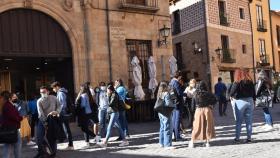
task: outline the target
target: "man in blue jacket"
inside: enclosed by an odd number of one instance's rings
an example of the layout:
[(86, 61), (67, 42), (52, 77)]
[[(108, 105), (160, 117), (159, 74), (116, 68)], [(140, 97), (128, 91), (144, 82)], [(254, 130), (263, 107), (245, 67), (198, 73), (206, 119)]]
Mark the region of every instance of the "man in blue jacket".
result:
[(227, 89), (226, 85), (222, 82), (222, 78), (220, 77), (218, 78), (218, 82), (215, 86), (215, 94), (218, 100), (219, 104), (219, 112), (220, 116), (226, 116), (227, 102), (226, 95)]
[(183, 96), (183, 91), (180, 85), (179, 81), (179, 77), (181, 77), (181, 72), (179, 71), (177, 71), (175, 75), (171, 80), (169, 84), (169, 86), (175, 94), (176, 96), (176, 100), (174, 100), (174, 105), (175, 103), (176, 107), (173, 112), (172, 117), (172, 123), (173, 131), (175, 135), (175, 141), (178, 141), (182, 139), (180, 133), (180, 122), (183, 103), (182, 104)]
[(68, 91), (64, 88), (62, 88), (60, 83), (56, 81), (57, 82), (52, 83), (51, 86), (52, 87), (54, 92), (57, 93), (57, 98), (61, 106), (61, 111), (60, 115), (63, 122), (63, 126), (69, 142), (68, 147), (64, 150), (74, 150), (73, 144), (72, 133), (69, 124), (69, 117), (66, 116), (68, 115), (67, 110), (68, 107), (67, 103), (68, 95), (67, 97)]

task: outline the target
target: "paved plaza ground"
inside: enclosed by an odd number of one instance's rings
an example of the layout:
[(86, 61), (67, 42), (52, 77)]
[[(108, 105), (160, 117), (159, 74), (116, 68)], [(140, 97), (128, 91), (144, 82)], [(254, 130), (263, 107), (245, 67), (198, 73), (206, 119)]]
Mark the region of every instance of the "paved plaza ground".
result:
[[(75, 124), (72, 124), (75, 142), (74, 141), (75, 151), (62, 151), (62, 149), (66, 147), (67, 143), (59, 144), (58, 158), (209, 158), (266, 158), (280, 158), (280, 105), (276, 105), (272, 110), (271, 109), (275, 125), (274, 131), (268, 132), (263, 130), (263, 124), (264, 117), (261, 109), (255, 109), (254, 114), (253, 142), (250, 144), (238, 144), (240, 145), (233, 144), (234, 134), (235, 133), (234, 124), (231, 107), (228, 108), (228, 115), (225, 117), (219, 117), (217, 111), (217, 106), (215, 109), (215, 113), (217, 138), (212, 141), (211, 147), (207, 149), (203, 147), (203, 143), (198, 143), (194, 149), (187, 149), (189, 139), (188, 137), (185, 141), (177, 142), (172, 143), (176, 149), (172, 150), (166, 150), (158, 146), (158, 134), (159, 122), (150, 122), (129, 124), (131, 136), (129, 140), (131, 146), (125, 147), (118, 147), (118, 142), (110, 142), (107, 149), (103, 149), (94, 147), (87, 149), (82, 148), (85, 146), (82, 134)], [(36, 153), (36, 146), (29, 146), (23, 145), (23, 158), (32, 158)], [(116, 136), (110, 139), (115, 140)], [(244, 127), (242, 131), (246, 131)]]

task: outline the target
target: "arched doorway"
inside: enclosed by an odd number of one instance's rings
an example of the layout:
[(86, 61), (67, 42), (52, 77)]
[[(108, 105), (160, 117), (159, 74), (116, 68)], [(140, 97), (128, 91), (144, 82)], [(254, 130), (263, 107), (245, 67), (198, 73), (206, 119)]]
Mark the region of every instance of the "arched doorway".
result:
[(25, 94), (26, 99), (30, 95), (38, 91), (39, 87), (42, 85), (47, 85), (56, 80), (61, 82), (66, 87), (73, 92), (74, 88), (71, 44), (67, 35), (63, 28), (52, 18), (46, 14), (39, 11), (28, 9), (11, 9), (0, 14), (0, 82), (0, 91), (3, 90), (19, 91)]

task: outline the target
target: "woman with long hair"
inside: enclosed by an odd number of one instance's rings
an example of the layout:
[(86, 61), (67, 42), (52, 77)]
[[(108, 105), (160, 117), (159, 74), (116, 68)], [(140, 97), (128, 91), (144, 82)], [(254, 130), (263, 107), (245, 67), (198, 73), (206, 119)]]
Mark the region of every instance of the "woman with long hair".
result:
[[(90, 145), (89, 140), (89, 136), (96, 137), (96, 136), (98, 132), (98, 113), (97, 115), (98, 108), (94, 101), (90, 91), (89, 85), (85, 84), (81, 86), (80, 91), (76, 99), (77, 112), (78, 118), (78, 123), (84, 133), (86, 142), (88, 148)], [(93, 131), (88, 128), (90, 124), (92, 127), (93, 125)], [(95, 140), (98, 141), (100, 140)]]
[[(108, 111), (107, 109), (109, 116), (110, 114), (110, 119), (108, 124), (106, 136), (103, 142), (102, 143), (98, 143), (97, 145), (103, 148), (106, 148), (114, 125), (119, 125), (119, 97), (116, 91), (115, 90), (114, 86), (110, 85), (109, 85), (107, 89), (107, 95), (109, 98), (109, 106)], [(122, 143), (118, 145), (121, 147), (130, 145), (128, 144), (130, 143), (126, 140), (125, 135), (123, 131), (120, 127), (118, 127), (120, 135), (122, 142)]]
[(3, 158), (12, 158), (12, 155), (14, 155), (14, 158), (20, 158), (21, 156), (21, 148), (22, 148), (20, 131), (19, 130), (21, 125), (22, 118), (17, 110), (12, 104), (10, 101), (11, 97), (11, 93), (7, 91), (3, 91), (0, 95), (0, 126), (14, 129), (18, 129), (18, 131), (17, 142), (12, 144), (4, 144), (2, 154)]
[(239, 144), (240, 140), (240, 136), (242, 124), (243, 120), (245, 119), (247, 134), (247, 138), (246, 142), (249, 143), (251, 142), (252, 130), (253, 113), (255, 96), (255, 90), (253, 81), (249, 74), (249, 70), (243, 69), (244, 70), (238, 69), (235, 72), (235, 81), (231, 87), (230, 96), (233, 101), (234, 98), (234, 107), (236, 119), (236, 130), (234, 142)]
[[(270, 93), (272, 88), (271, 82), (269, 80), (265, 71), (263, 70), (261, 70), (258, 74), (258, 80), (256, 86), (256, 96), (259, 97), (263, 95), (268, 96), (272, 94)], [(264, 125), (265, 130), (272, 130), (273, 128), (273, 122), (271, 114), (269, 110), (269, 105), (266, 105), (268, 106), (263, 108), (265, 121), (265, 127)], [(272, 99), (271, 102), (272, 104)]]
[(198, 85), (193, 97), (192, 102), (192, 106), (196, 107), (193, 125), (192, 136), (191, 140), (189, 143), (189, 148), (193, 148), (194, 146), (194, 141), (199, 140), (207, 141), (206, 142), (206, 147), (210, 147), (210, 140), (215, 137), (214, 119), (213, 114), (213, 106), (217, 103), (215, 95), (208, 91), (208, 90), (207, 86), (205, 82), (201, 81)]
[[(124, 104), (126, 99), (127, 93), (127, 91), (122, 80), (123, 79), (119, 79), (115, 81), (114, 86), (115, 89), (119, 96), (119, 102), (123, 104), (120, 108), (119, 113), (119, 122), (121, 127), (124, 132), (125, 136), (129, 138), (130, 137), (128, 128), (128, 124), (126, 116), (126, 111), (123, 107)], [(116, 140), (121, 140), (121, 137), (120, 137)]]
[[(159, 140), (160, 147), (164, 147), (166, 149), (173, 149), (172, 144), (172, 116), (171, 112), (169, 116), (159, 113), (158, 114), (160, 122)], [(161, 82), (158, 90), (157, 99), (160, 99), (164, 100), (164, 104), (166, 105), (173, 104), (171, 99), (170, 97), (168, 85), (166, 82)]]

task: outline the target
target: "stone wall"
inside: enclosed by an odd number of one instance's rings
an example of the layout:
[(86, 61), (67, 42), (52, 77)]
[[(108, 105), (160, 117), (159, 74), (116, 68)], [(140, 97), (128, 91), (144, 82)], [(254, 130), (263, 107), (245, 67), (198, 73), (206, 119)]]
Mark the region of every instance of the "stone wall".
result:
[[(76, 90), (78, 90), (80, 84), (86, 81), (90, 81), (95, 85), (101, 81), (109, 82), (109, 54), (107, 32), (106, 9), (106, 0), (20, 0), (0, 0), (0, 13), (8, 9), (21, 8), (25, 7), (26, 8), (39, 10), (53, 17), (66, 31), (70, 39), (72, 47), (75, 85)], [(112, 57), (112, 79), (123, 78), (126, 84), (128, 80), (128, 54), (126, 48), (126, 39), (147, 40), (152, 40), (152, 51), (157, 63), (158, 73), (158, 80), (161, 80), (160, 76), (163, 72), (161, 69), (160, 59), (163, 54), (164, 58), (164, 63), (166, 68), (165, 77), (169, 79), (169, 68), (168, 59), (172, 54), (172, 43), (171, 36), (168, 37), (169, 46), (158, 47), (157, 42), (159, 38), (159, 29), (165, 25), (170, 27), (169, 4), (169, 0), (160, 0), (157, 13), (143, 10), (130, 9), (130, 10), (120, 8), (120, 0), (109, 0), (109, 17)], [(86, 21), (86, 27), (84, 24)]]

